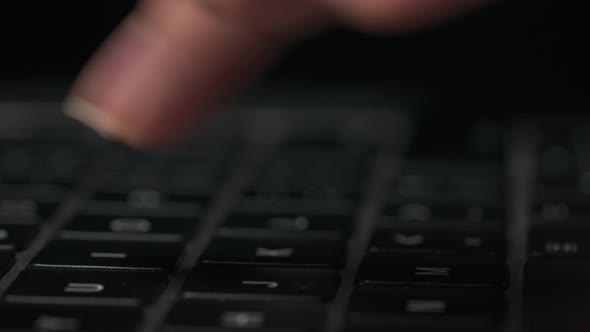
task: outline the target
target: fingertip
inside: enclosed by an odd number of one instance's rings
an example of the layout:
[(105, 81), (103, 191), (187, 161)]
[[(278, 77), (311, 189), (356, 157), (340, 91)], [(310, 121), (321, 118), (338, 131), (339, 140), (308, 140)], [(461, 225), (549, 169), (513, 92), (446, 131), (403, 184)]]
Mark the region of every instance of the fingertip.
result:
[(65, 115), (93, 129), (102, 137), (106, 140), (112, 140), (114, 139), (113, 135), (119, 131), (119, 123), (98, 106), (84, 99), (77, 96), (70, 96), (65, 102), (63, 108)]
[(76, 95), (68, 97), (63, 106), (63, 113), (70, 118), (79, 122), (92, 129), (106, 141), (117, 141), (124, 142), (132, 147), (141, 148), (148, 148), (156, 145), (157, 141), (151, 141), (146, 139), (150, 135), (137, 134), (132, 128), (115, 117), (108, 111), (93, 103)]
[[(230, 10), (232, 2), (228, 2), (227, 9), (222, 8), (213, 10), (195, 1), (173, 0), (158, 1), (152, 0), (142, 2), (135, 12), (117, 29), (87, 64), (75, 83), (66, 106), (66, 114), (90, 126), (103, 135), (137, 146), (174, 144), (203, 128), (209, 117), (237, 94), (246, 83), (261, 73), (279, 53), (283, 45), (278, 38), (281, 34), (271, 36), (261, 29), (271, 28), (278, 22), (276, 17), (262, 14), (242, 5), (243, 15)], [(259, 24), (265, 17), (269, 20), (265, 25)]]

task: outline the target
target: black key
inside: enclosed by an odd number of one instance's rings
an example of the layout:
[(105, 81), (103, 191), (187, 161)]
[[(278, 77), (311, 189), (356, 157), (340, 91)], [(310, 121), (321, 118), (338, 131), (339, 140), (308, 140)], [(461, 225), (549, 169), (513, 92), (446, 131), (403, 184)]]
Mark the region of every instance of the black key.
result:
[(47, 268), (87, 269), (110, 270), (152, 270), (173, 269), (176, 265), (182, 250), (182, 245), (175, 243), (103, 241), (57, 240), (49, 244), (31, 263), (32, 267)]
[(0, 184), (0, 218), (7, 219), (31, 220), (36, 221), (40, 219), (44, 219), (50, 217), (54, 212), (65, 196), (65, 192), (59, 188), (54, 186), (4, 186)]
[(165, 202), (167, 203), (157, 202), (143, 203), (135, 205), (131, 205), (126, 202), (118, 201), (97, 201), (91, 200), (85, 202), (82, 211), (85, 215), (108, 216), (133, 217), (137, 216), (171, 218), (197, 218), (201, 216), (203, 212), (203, 205), (198, 203), (180, 202)]
[(161, 217), (139, 216), (128, 216), (124, 217), (114, 216), (103, 216), (81, 215), (66, 226), (64, 230), (60, 233), (61, 238), (69, 239), (94, 240), (126, 240), (172, 242), (179, 242), (184, 240), (185, 236), (189, 235), (197, 223), (196, 218)]
[(230, 160), (235, 149), (226, 147), (214, 146), (209, 146), (207, 151), (200, 149), (194, 149), (154, 154), (128, 150), (119, 152), (119, 154), (102, 162), (100, 166), (112, 179), (111, 183), (107, 183), (108, 187), (120, 189), (140, 186), (150, 186), (162, 189), (167, 188), (191, 188), (194, 192), (207, 188), (215, 188), (231, 163)]
[(108, 201), (123, 202), (127, 203), (129, 207), (151, 209), (160, 208), (166, 204), (182, 202), (206, 202), (211, 199), (214, 193), (191, 193), (190, 191), (170, 190), (144, 186), (140, 186), (133, 188), (122, 188), (118, 190), (115, 188), (110, 187), (106, 190), (100, 191), (91, 198), (96, 201)]
[(182, 297), (186, 299), (209, 299), (213, 298), (222, 299), (236, 299), (243, 298), (273, 300), (287, 299), (296, 300), (308, 300), (319, 299), (327, 301), (334, 297), (339, 283), (339, 275), (336, 270), (322, 269), (282, 268), (250, 267), (225, 266), (221, 265), (202, 265), (193, 271), (189, 277), (183, 289)]
[[(249, 191), (245, 192), (240, 205), (249, 205), (253, 203), (260, 206), (267, 206), (271, 209), (263, 209), (259, 208), (254, 211), (265, 213), (266, 212), (281, 212), (297, 214), (304, 214), (314, 210), (320, 213), (329, 213), (334, 210), (350, 210), (357, 205), (361, 194), (353, 195), (343, 195), (337, 190), (328, 190), (318, 193), (314, 191), (307, 192), (305, 189), (299, 190), (285, 190), (264, 186), (253, 191)], [(250, 207), (253, 211), (255, 207)]]
[(529, 232), (529, 243), (531, 256), (567, 256), (590, 257), (590, 227), (586, 226), (565, 226), (561, 227), (557, 226), (540, 226), (534, 225)]
[(343, 265), (345, 250), (344, 241), (310, 240), (298, 238), (228, 238), (215, 238), (202, 257), (202, 263), (225, 263), (259, 265), (292, 266), (325, 267), (339, 267)]
[(144, 272), (113, 272), (46, 270), (25, 270), (10, 287), (5, 296), (5, 302), (15, 304), (71, 305), (78, 306), (135, 307), (141, 306), (149, 302), (162, 290), (166, 283), (166, 275), (162, 273)]
[(380, 228), (376, 230), (371, 243), (371, 251), (375, 251), (391, 252), (403, 254), (415, 254), (422, 255), (426, 254), (443, 255), (468, 255), (501, 256), (506, 254), (506, 241), (504, 232), (498, 230), (494, 231), (462, 230), (411, 230), (397, 230), (386, 228)]
[(419, 286), (492, 287), (507, 288), (508, 277), (506, 258), (482, 257), (475, 257), (471, 258), (465, 257), (413, 256), (402, 256), (390, 253), (371, 253), (365, 259), (361, 266), (358, 277), (360, 284), (400, 286)]
[[(553, 200), (546, 197), (546, 193), (539, 193), (543, 190), (537, 190), (538, 194), (545, 197), (540, 198), (532, 207), (532, 223), (534, 224), (563, 225), (573, 221), (580, 216), (588, 215), (589, 211), (586, 206), (585, 202), (579, 203), (571, 199), (573, 198), (562, 191), (553, 194), (560, 197)], [(571, 193), (570, 187), (566, 191)], [(545, 187), (544, 189), (549, 189)]]
[(32, 199), (17, 199), (5, 197), (9, 195), (0, 195), (0, 216), (2, 223), (6, 223), (6, 220), (28, 220), (29, 222), (33, 222), (37, 221), (39, 214), (39, 203)]
[(124, 308), (119, 307), (115, 308), (110, 308), (91, 306), (38, 305), (6, 305), (0, 305), (0, 331), (58, 331), (62, 332), (73, 331), (99, 331), (103, 332), (108, 331), (133, 331), (140, 317), (140, 311), (136, 309)]
[(294, 235), (311, 236), (340, 237), (345, 234), (349, 234), (352, 229), (354, 216), (351, 214), (315, 214), (311, 213), (305, 214), (283, 213), (244, 213), (238, 212), (230, 215), (222, 228), (221, 235), (225, 234), (242, 234), (243, 236), (254, 235), (263, 235), (274, 236), (282, 234)]
[(504, 319), (506, 305), (503, 291), (475, 289), (459, 289), (388, 287), (362, 287), (355, 291), (351, 299), (348, 331), (366, 331), (435, 332), (499, 332)]
[(590, 277), (590, 260), (586, 259), (564, 258), (532, 258), (527, 262), (525, 277), (525, 318), (527, 332), (577, 332), (590, 330), (590, 317), (588, 313), (588, 300), (590, 296), (590, 288), (588, 284)]
[[(366, 323), (361, 323), (353, 324), (347, 327), (344, 331), (349, 332), (363, 332), (367, 331), (376, 332), (393, 332), (391, 331), (400, 332), (503, 332), (502, 327), (497, 327), (491, 328), (483, 326), (484, 324), (480, 327), (456, 327), (453, 325), (477, 325), (473, 323), (461, 323), (457, 324), (449, 323), (440, 324), (436, 323), (431, 325), (423, 323), (422, 324), (416, 323), (406, 323), (402, 326), (399, 324), (393, 324), (386, 322), (373, 323), (371, 322)], [(451, 328), (436, 326), (437, 325), (444, 325), (453, 326)], [(424, 322), (421, 316), (416, 320)], [(429, 317), (425, 317), (425, 319), (432, 319)], [(453, 320), (451, 318), (447, 320)]]
[(559, 188), (555, 187), (551, 188), (545, 187), (537, 188), (537, 194), (541, 196), (538, 202), (534, 204), (532, 208), (533, 218), (532, 222), (535, 224), (560, 225), (575, 224), (585, 224), (587, 216), (590, 216), (590, 209), (587, 202), (590, 200), (590, 195), (580, 193), (576, 190), (569, 187), (565, 188)]
[(305, 302), (245, 301), (228, 301), (196, 300), (194, 301), (181, 301), (173, 309), (165, 324), (164, 331), (236, 331), (240, 330), (255, 331), (273, 331), (314, 332), (319, 331), (323, 323), (325, 310), (323, 305)]
[(53, 184), (65, 186), (72, 186), (76, 181), (86, 163), (83, 159), (80, 152), (73, 148), (64, 146), (43, 146), (23, 147), (23, 143), (18, 146), (13, 146), (8, 148), (4, 148), (0, 156), (0, 182), (15, 184)]
[(3, 224), (0, 221), (0, 246), (12, 246), (17, 250), (21, 250), (25, 248), (30, 242), (38, 231), (38, 226), (34, 224)]
[(3, 277), (6, 272), (11, 268), (15, 261), (15, 255), (13, 250), (11, 249), (1, 249), (0, 247), (0, 278)]
[[(492, 171), (496, 168), (477, 170), (465, 170), (462, 163), (458, 162), (452, 163), (445, 163), (429, 161), (428, 166), (433, 169), (423, 170), (407, 169), (405, 174), (401, 177), (391, 198), (391, 203), (396, 204), (403, 202), (419, 200), (433, 204), (444, 204), (449, 202), (469, 204), (490, 204), (486, 202), (501, 203), (503, 188), (500, 176)], [(469, 172), (477, 173), (471, 176)]]
[(346, 215), (350, 216), (354, 215), (357, 204), (350, 200), (345, 198), (323, 199), (305, 199), (289, 197), (242, 197), (236, 209), (242, 213), (255, 214), (276, 214), (305, 215)]
[(417, 134), (409, 149), (409, 155), (413, 158), (458, 160), (456, 159), (483, 161), (496, 161), (502, 159), (504, 152), (504, 139), (507, 128), (503, 119), (487, 117), (478, 114), (474, 116), (463, 115), (460, 121), (449, 121), (448, 116), (439, 114), (428, 114), (425, 118), (418, 122), (416, 130)]
[(429, 227), (443, 224), (452, 227), (454, 224), (456, 228), (485, 226), (487, 225), (502, 224), (506, 218), (506, 212), (502, 207), (503, 203), (501, 200), (478, 202), (458, 202), (451, 200), (434, 202), (427, 200), (411, 200), (405, 199), (401, 202), (394, 202), (394, 204), (387, 207), (385, 214), (388, 215), (388, 223), (394, 226), (411, 226), (417, 223), (429, 223)]
[(131, 160), (128, 155), (134, 153), (129, 151), (118, 160), (104, 167), (109, 178), (93, 199), (111, 201), (126, 201), (132, 205), (153, 203), (153, 198), (157, 197), (160, 202), (208, 202), (216, 193), (221, 186), (229, 163), (226, 153), (219, 153), (211, 158), (194, 158), (194, 151), (187, 151), (185, 155), (180, 154), (171, 158), (167, 156), (140, 156)]
[(363, 184), (367, 174), (367, 162), (370, 155), (365, 148), (358, 149), (354, 148), (349, 149), (344, 146), (337, 148), (308, 147), (283, 148), (262, 169), (260, 175), (252, 185), (245, 191), (244, 195), (250, 198), (288, 199), (301, 200), (351, 200), (356, 201), (363, 190)]
[(189, 167), (185, 168), (156, 170), (148, 171), (142, 170), (112, 174), (112, 178), (102, 187), (94, 197), (95, 200), (123, 201), (127, 201), (131, 204), (137, 204), (142, 197), (143, 193), (158, 193), (161, 201), (207, 202), (217, 193), (223, 182), (223, 177), (219, 169), (210, 170), (199, 167)]
[(578, 155), (575, 149), (572, 145), (555, 142), (545, 144), (538, 149), (537, 156), (538, 160), (537, 177), (537, 182), (546, 185), (574, 185), (579, 182), (580, 171), (578, 163)]

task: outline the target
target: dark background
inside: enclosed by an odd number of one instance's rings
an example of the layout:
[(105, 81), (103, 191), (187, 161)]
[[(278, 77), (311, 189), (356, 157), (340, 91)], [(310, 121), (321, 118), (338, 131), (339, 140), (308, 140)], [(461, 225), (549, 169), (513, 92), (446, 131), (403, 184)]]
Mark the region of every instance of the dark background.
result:
[[(504, 0), (482, 12), (461, 19), (442, 27), (394, 36), (372, 36), (344, 29), (338, 29), (298, 45), (268, 76), (268, 80), (301, 81), (311, 78), (316, 82), (368, 82), (375, 85), (409, 87), (413, 89), (435, 92), (453, 90), (455, 94), (476, 94), (521, 96), (525, 101), (554, 95), (557, 100), (586, 98), (589, 85), (588, 19), (583, 1), (515, 0)], [(3, 0), (0, 6), (0, 80), (7, 81), (26, 78), (53, 77), (70, 80), (109, 32), (133, 6), (133, 0), (94, 0), (62, 1)]]

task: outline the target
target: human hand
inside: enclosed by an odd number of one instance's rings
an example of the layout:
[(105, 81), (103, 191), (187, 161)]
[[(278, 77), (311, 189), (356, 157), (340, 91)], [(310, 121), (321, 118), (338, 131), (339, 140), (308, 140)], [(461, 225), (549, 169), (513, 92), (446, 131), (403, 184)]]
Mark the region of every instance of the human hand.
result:
[(485, 4), (491, 0), (143, 0), (94, 57), (80, 75), (66, 104), (66, 113), (92, 127), (105, 136), (120, 140), (137, 147), (151, 147), (171, 144), (189, 136), (206, 122), (206, 118), (246, 84), (258, 75), (292, 42), (332, 24), (344, 23), (371, 32), (396, 32), (434, 24)]

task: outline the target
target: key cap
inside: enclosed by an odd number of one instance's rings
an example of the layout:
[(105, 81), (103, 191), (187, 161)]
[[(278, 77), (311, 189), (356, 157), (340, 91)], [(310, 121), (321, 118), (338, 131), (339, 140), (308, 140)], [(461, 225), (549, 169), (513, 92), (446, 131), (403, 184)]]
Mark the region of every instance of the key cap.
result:
[[(561, 226), (573, 223), (584, 223), (583, 219), (585, 215), (590, 215), (590, 211), (586, 205), (587, 198), (582, 198), (576, 193), (573, 194), (578, 197), (574, 197), (568, 194), (572, 193), (571, 187), (563, 191), (561, 190), (552, 191), (547, 187), (536, 189), (538, 196), (544, 196), (532, 205), (532, 223), (535, 225), (552, 225)], [(547, 199), (549, 195), (553, 195), (557, 199)], [(548, 191), (552, 192), (547, 195)]]
[(310, 200), (288, 197), (245, 197), (241, 198), (237, 205), (236, 210), (242, 213), (255, 214), (280, 214), (303, 215), (354, 215), (357, 204), (351, 200), (339, 198), (331, 199), (316, 199)]
[[(289, 190), (278, 189), (271, 187), (264, 187), (244, 192), (241, 204), (247, 204), (251, 202), (257, 205), (269, 205), (273, 208), (278, 210), (297, 214), (306, 213), (311, 209), (320, 211), (329, 210), (337, 208), (342, 209), (348, 209), (357, 205), (358, 201), (362, 194), (348, 195), (344, 195), (337, 190), (327, 190), (323, 192), (316, 192), (312, 193), (315, 189), (307, 193), (302, 192), (305, 190)], [(262, 212), (271, 212), (268, 210), (262, 210)], [(283, 211), (282, 207), (286, 208)]]
[(107, 216), (81, 215), (67, 225), (60, 234), (60, 238), (69, 239), (92, 240), (120, 240), (122, 241), (129, 240), (163, 242), (180, 242), (184, 240), (185, 236), (189, 235), (197, 223), (197, 219), (189, 218), (165, 217), (135, 216)]
[(131, 207), (136, 208), (155, 209), (173, 203), (193, 203), (197, 202), (206, 203), (212, 198), (215, 192), (205, 192), (201, 193), (181, 190), (174, 190), (152, 186), (137, 186), (130, 188), (121, 188), (119, 189), (111, 187), (105, 190), (100, 191), (94, 195), (92, 199), (96, 201), (104, 201), (125, 202)]
[(565, 226), (561, 227), (557, 226), (542, 226), (534, 225), (531, 229), (529, 235), (529, 242), (530, 252), (532, 256), (571, 256), (586, 257), (590, 256), (590, 228), (585, 226)]
[(0, 218), (13, 219), (30, 219), (34, 220), (45, 219), (52, 215), (65, 196), (65, 192), (62, 189), (55, 186), (37, 186), (30, 185), (18, 186), (4, 185), (0, 184)]
[(0, 247), (0, 278), (2, 278), (7, 271), (11, 268), (15, 261), (15, 255), (13, 250), (8, 248), (4, 248), (4, 249)]
[(318, 299), (329, 301), (334, 297), (339, 283), (339, 276), (337, 270), (323, 269), (281, 268), (222, 266), (224, 265), (202, 265), (191, 273), (184, 286), (182, 294), (183, 299), (242, 299), (246, 298), (253, 299), (276, 300), (284, 299), (295, 300), (311, 300)]
[(569, 144), (555, 142), (553, 143), (547, 143), (540, 147), (537, 152), (537, 163), (538, 167), (537, 178), (537, 182), (546, 185), (565, 185), (563, 184), (573, 185), (577, 183), (579, 178), (579, 173), (578, 156), (574, 147)]
[(423, 255), (427, 254), (436, 255), (459, 255), (504, 256), (506, 253), (506, 241), (504, 232), (500, 230), (478, 231), (480, 230), (448, 230), (402, 229), (378, 228), (373, 237), (371, 244), (371, 251), (376, 252), (387, 252), (403, 254)]
[(457, 203), (472, 204), (480, 204), (488, 202), (501, 202), (503, 190), (501, 172), (496, 171), (498, 167), (466, 164), (461, 161), (449, 162), (428, 160), (430, 161), (410, 161), (404, 170), (390, 199), (392, 203), (398, 203), (410, 200), (422, 200), (432, 204), (441, 203), (446, 205), (450, 201)]
[(470, 257), (404, 256), (388, 253), (370, 253), (362, 263), (358, 277), (361, 284), (376, 285), (404, 286), (481, 287), (492, 287), (503, 288), (507, 287), (508, 277), (507, 266), (505, 258), (485, 257)]
[(363, 190), (362, 186), (367, 175), (366, 171), (370, 154), (363, 150), (340, 148), (335, 149), (329, 148), (304, 147), (300, 148), (282, 148), (262, 169), (260, 175), (250, 187), (244, 193), (245, 197), (270, 198), (287, 198), (305, 200), (327, 200), (350, 199), (356, 201)]
[(196, 300), (194, 301), (181, 301), (173, 309), (165, 324), (163, 330), (167, 332), (178, 331), (237, 331), (241, 330), (254, 331), (263, 330), (284, 332), (288, 331), (307, 332), (318, 332), (323, 322), (325, 309), (322, 305), (312, 303), (253, 301), (228, 301)]
[(112, 272), (48, 270), (24, 270), (6, 293), (5, 302), (15, 304), (61, 305), (84, 306), (129, 307), (137, 307), (150, 302), (163, 288), (166, 282), (166, 275), (162, 273), (144, 272)]
[(71, 146), (34, 143), (34, 146), (25, 146), (25, 144), (4, 148), (0, 156), (0, 182), (16, 184), (52, 184), (66, 187), (70, 187), (76, 182), (86, 163), (82, 153)]
[(201, 205), (189, 203), (171, 203), (156, 209), (133, 208), (124, 203), (117, 202), (95, 201), (86, 201), (82, 206), (81, 213), (86, 215), (99, 216), (111, 216), (115, 215), (121, 217), (130, 217), (141, 216), (153, 218), (186, 218), (196, 220), (202, 216), (204, 208)]
[(588, 285), (590, 278), (590, 260), (573, 258), (530, 258), (526, 266), (525, 281), (525, 319), (527, 332), (552, 332), (556, 331), (569, 332), (588, 331), (590, 327), (590, 317), (588, 313), (588, 300), (590, 296), (590, 289)]
[[(409, 148), (410, 158), (458, 160), (496, 161), (502, 159), (504, 152), (504, 140), (506, 128), (505, 121), (501, 119), (478, 115), (461, 119), (461, 121), (449, 121), (447, 116), (436, 115), (432, 114), (418, 122), (416, 130), (418, 134)], [(462, 117), (467, 116), (463, 113)]]
[(171, 202), (197, 202), (206, 203), (214, 196), (223, 183), (227, 169), (230, 164), (227, 152), (214, 153), (202, 158), (195, 158), (192, 151), (174, 156), (139, 156), (128, 158), (133, 152), (127, 152), (110, 165), (104, 165), (109, 179), (94, 197), (95, 200), (119, 201), (128, 201), (132, 204), (142, 203), (136, 198), (143, 198), (142, 193), (158, 193), (160, 200)]
[(127, 202), (115, 201), (98, 201), (90, 200), (83, 203), (82, 213), (87, 215), (106, 216), (134, 217), (135, 216), (170, 218), (197, 218), (201, 216), (204, 209), (202, 205), (198, 203), (191, 203), (175, 202), (163, 204), (154, 204), (150, 207), (146, 205), (140, 206), (129, 205)]
[(534, 191), (538, 197), (532, 208), (533, 220), (531, 221), (535, 224), (555, 224), (559, 225), (577, 223), (585, 223), (585, 217), (590, 216), (590, 210), (587, 203), (590, 198), (590, 195), (582, 192), (572, 187), (539, 187)]
[(245, 237), (259, 235), (276, 236), (281, 234), (285, 235), (318, 236), (337, 238), (350, 233), (352, 229), (354, 216), (351, 214), (316, 214), (270, 213), (245, 213), (237, 212), (230, 215), (226, 221), (221, 231), (221, 235), (226, 234), (239, 234)]
[(4, 224), (0, 220), (0, 247), (5, 246), (11, 246), (20, 251), (26, 247), (30, 242), (36, 234), (38, 230), (38, 226), (34, 224)]
[(467, 208), (456, 208), (460, 213), (454, 213), (456, 217), (442, 217), (435, 214), (437, 210), (426, 204), (407, 204), (400, 207), (395, 215), (388, 215), (384, 216), (373, 236), (371, 247), (373, 251), (388, 251), (393, 252), (422, 254), (427, 253), (433, 254), (500, 255), (504, 255), (506, 251), (506, 242), (504, 228), (504, 219), (485, 217), (485, 213), (477, 207)]
[(0, 306), (0, 331), (44, 331), (48, 332), (55, 331), (63, 332), (72, 331), (114, 331), (121, 332), (134, 330), (140, 316), (140, 310), (119, 307), (113, 308), (90, 306), (36, 305), (9, 305), (5, 304)]
[[(495, 328), (481, 327), (453, 327), (449, 328), (436, 326), (425, 326), (428, 324), (406, 323), (402, 326), (392, 324), (387, 322), (375, 323), (358, 323), (347, 327), (344, 331), (349, 332), (363, 332), (367, 331), (376, 332), (389, 332), (393, 331), (398, 332), (503, 332), (502, 327)], [(450, 323), (444, 325), (459, 325)], [(424, 319), (430, 319), (428, 316)], [(471, 325), (475, 325), (475, 323), (471, 323)], [(392, 329), (391, 325), (395, 326)], [(470, 324), (468, 322), (464, 325)]]
[(342, 241), (312, 240), (308, 240), (288, 238), (262, 238), (258, 239), (248, 238), (217, 238), (210, 245), (201, 259), (203, 263), (218, 263), (260, 265), (291, 266), (324, 267), (342, 267), (345, 253), (344, 243)]
[(101, 241), (57, 240), (50, 243), (31, 263), (32, 267), (45, 268), (77, 269), (118, 270), (166, 270), (173, 269), (176, 265), (182, 249), (182, 245), (175, 243), (141, 242)]
[[(150, 152), (133, 150), (125, 147), (120, 147), (119, 151), (113, 151), (113, 155), (99, 164), (106, 172), (113, 175), (116, 179), (121, 179), (120, 185), (135, 184), (133, 179), (141, 179), (140, 183), (147, 183), (143, 180), (149, 179), (151, 183), (160, 184), (170, 183), (172, 179), (181, 175), (191, 174), (204, 179), (218, 178), (226, 169), (227, 165), (231, 165), (230, 160), (238, 149), (234, 146), (209, 145), (201, 147), (190, 147), (182, 151)], [(154, 174), (161, 174), (162, 178), (155, 177)]]
[(179, 165), (175, 168), (169, 169), (171, 165), (155, 167), (151, 170), (145, 170), (144, 167), (150, 165), (139, 165), (134, 168), (141, 168), (125, 172), (118, 172), (110, 174), (110, 180), (102, 186), (97, 194), (95, 199), (100, 200), (127, 200), (138, 192), (147, 191), (154, 191), (162, 193), (161, 197), (170, 201), (197, 201), (206, 202), (213, 196), (214, 196), (224, 181), (225, 165), (212, 165), (205, 167), (202, 165)]
[(502, 224), (506, 218), (506, 213), (501, 200), (474, 202), (459, 202), (451, 200), (444, 201), (430, 201), (426, 199), (421, 200), (417, 199), (404, 199), (398, 202), (392, 201), (386, 209), (385, 213), (388, 217), (387, 223), (392, 225), (409, 226), (419, 223), (430, 223), (430, 226), (444, 224), (449, 226), (456, 225), (456, 228), (473, 227), (497, 224)]
[(385, 287), (365, 287), (356, 290), (351, 299), (348, 331), (369, 331), (432, 332), (499, 332), (504, 319), (506, 304), (502, 291), (496, 290), (468, 289)]

